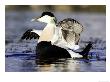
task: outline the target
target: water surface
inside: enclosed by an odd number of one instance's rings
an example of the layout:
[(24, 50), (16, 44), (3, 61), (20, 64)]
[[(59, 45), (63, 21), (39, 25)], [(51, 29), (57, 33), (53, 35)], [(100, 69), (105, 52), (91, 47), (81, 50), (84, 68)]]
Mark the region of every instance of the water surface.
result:
[(89, 41), (91, 41), (95, 44), (93, 44), (93, 50), (92, 48), (89, 54), (91, 57), (91, 53), (93, 57), (89, 60), (77, 59), (68, 58), (70, 59), (61, 59), (58, 61), (51, 64), (47, 64), (41, 65), (36, 64), (36, 61), (35, 48), (37, 44), (37, 41), (35, 40), (29, 40), (27, 41), (25, 40), (21, 42), (19, 40), (22, 35), (26, 30), (31, 28), (38, 29), (43, 29), (45, 26), (46, 25), (42, 23), (30, 22), (30, 21), (33, 17), (38, 16), (42, 13), (40, 12), (25, 12), (21, 11), (23, 12), (6, 12), (6, 24), (5, 35), (6, 43), (5, 48), (6, 46), (5, 53), (5, 71), (8, 72), (39, 72), (43, 71), (56, 72), (105, 72), (106, 70), (106, 18), (105, 14), (93, 13), (60, 13), (62, 12), (55, 13), (56, 16), (58, 20), (59, 21), (65, 18), (69, 18), (70, 17), (76, 19), (84, 26), (84, 30), (82, 34), (81, 33), (81, 38), (79, 44), (81, 48), (79, 51), (81, 51)]

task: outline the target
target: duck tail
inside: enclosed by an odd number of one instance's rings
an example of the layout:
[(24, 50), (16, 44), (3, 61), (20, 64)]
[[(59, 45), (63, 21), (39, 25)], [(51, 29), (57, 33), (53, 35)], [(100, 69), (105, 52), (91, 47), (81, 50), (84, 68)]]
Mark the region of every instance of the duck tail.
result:
[(88, 56), (89, 52), (91, 49), (93, 45), (92, 44), (94, 43), (90, 42), (89, 42), (87, 46), (78, 54), (81, 54), (82, 55), (84, 59), (88, 59)]

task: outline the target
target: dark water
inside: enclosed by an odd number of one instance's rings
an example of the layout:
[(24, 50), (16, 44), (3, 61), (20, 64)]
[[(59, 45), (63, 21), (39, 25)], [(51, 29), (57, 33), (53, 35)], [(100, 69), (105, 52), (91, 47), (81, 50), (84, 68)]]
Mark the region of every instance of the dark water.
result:
[[(79, 51), (81, 51), (89, 41), (92, 41), (93, 43), (93, 47), (90, 52), (89, 55), (91, 57), (89, 60), (79, 59), (71, 59), (73, 58), (65, 59), (59, 59), (58, 61), (54, 62), (51, 64), (40, 65), (36, 64), (36, 61), (35, 56), (36, 58), (35, 52), (35, 48), (37, 41), (33, 40), (29, 41), (23, 40), (25, 41), (21, 42), (19, 40), (22, 35), (26, 30), (30, 28), (41, 29), (46, 25), (41, 23), (30, 22), (30, 21), (34, 16), (38, 16), (42, 13), (38, 12), (6, 12), (6, 32), (5, 37), (6, 41), (5, 60), (5, 71), (8, 72), (35, 72), (39, 71), (60, 72), (105, 72), (106, 70), (106, 31), (106, 18), (105, 14), (93, 13), (92, 14), (88, 13), (55, 13), (55, 14), (59, 21), (60, 20), (61, 20), (68, 17), (74, 18), (81, 22), (84, 27), (84, 31), (81, 35), (81, 38), (79, 44), (81, 48)], [(91, 56), (92, 54), (92, 58)]]
[(105, 58), (95, 59), (96, 58), (88, 60), (82, 59), (74, 59), (70, 58), (66, 59), (60, 59), (57, 61), (50, 64), (41, 64), (43, 65), (36, 64), (35, 60), (38, 61), (35, 58), (35, 54), (23, 54), (17, 53), (19, 54), (15, 53), (17, 54), (6, 55), (6, 69), (4, 70), (8, 71), (13, 72), (11, 71), (18, 72), (33, 72), (40, 71), (38, 72), (42, 71), (55, 72), (92, 72), (90, 71), (97, 72), (103, 72), (107, 71), (105, 69), (105, 65), (106, 61)]

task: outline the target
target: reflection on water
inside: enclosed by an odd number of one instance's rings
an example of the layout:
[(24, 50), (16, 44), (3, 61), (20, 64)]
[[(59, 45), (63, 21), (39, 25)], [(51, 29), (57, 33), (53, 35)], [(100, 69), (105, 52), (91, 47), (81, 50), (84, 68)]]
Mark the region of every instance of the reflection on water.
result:
[(44, 63), (44, 65), (40, 65), (37, 67), (38, 71), (50, 71), (63, 72), (67, 72), (71, 71), (69, 72), (76, 71), (80, 71), (80, 67), (78, 63), (80, 62), (70, 59), (67, 60), (62, 62), (53, 62), (56, 64), (52, 64), (48, 65), (50, 64), (45, 65)]
[(32, 22), (29, 21), (33, 18), (33, 17), (38, 16), (42, 13), (38, 12), (6, 12), (6, 28), (5, 30), (6, 46), (5, 53), (6, 51), (5, 58), (5, 71), (8, 72), (30, 72), (48, 71), (51, 72), (51, 71), (56, 72), (74, 72), (72, 71), (79, 72), (88, 72), (88, 71), (92, 72), (96, 72), (100, 71), (101, 72), (105, 72), (106, 70), (106, 36), (106, 27), (106, 20), (105, 14), (93, 13), (92, 14), (88, 13), (55, 13), (56, 16), (58, 20), (59, 21), (65, 18), (71, 17), (72, 18), (78, 19), (78, 20), (84, 27), (84, 31), (81, 35), (81, 39), (79, 43), (79, 44), (82, 50), (88, 41), (92, 41), (94, 44), (93, 43), (93, 48), (89, 54), (91, 57), (91, 53), (92, 53), (92, 57), (90, 60), (74, 59), (61, 59), (50, 64), (46, 64), (40, 65), (36, 64), (36, 62), (35, 55), (33, 55), (35, 52), (36, 40), (19, 42), (19, 40), (23, 33), (28, 29), (32, 28), (39, 29), (44, 29), (42, 28), (46, 25), (40, 23)]
[(106, 70), (105, 71), (105, 66), (106, 64), (105, 59), (101, 58), (100, 60), (94, 59), (85, 60), (83, 59), (74, 59), (70, 58), (66, 59), (60, 59), (54, 62), (50, 63), (46, 63), (38, 64), (38, 60), (37, 62), (35, 55), (34, 57), (34, 54), (24, 54), (24, 56), (19, 54), (16, 55), (16, 54), (12, 55), (7, 55), (6, 57), (6, 61), (5, 59), (6, 63), (5, 67), (6, 72), (12, 71), (17, 72), (15, 71), (26, 72), (88, 72), (86, 71), (93, 72), (91, 71), (96, 72), (105, 72)]

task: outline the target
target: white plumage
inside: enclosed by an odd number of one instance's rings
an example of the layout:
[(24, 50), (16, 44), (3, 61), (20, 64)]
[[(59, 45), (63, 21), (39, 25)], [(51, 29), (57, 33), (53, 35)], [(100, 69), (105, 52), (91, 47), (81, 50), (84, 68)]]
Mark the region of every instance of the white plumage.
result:
[[(79, 45), (78, 44), (80, 37), (80, 35), (83, 30), (83, 28), (81, 27), (83, 27), (79, 22), (75, 20), (70, 18), (64, 19), (65, 20), (58, 22), (60, 23), (56, 23), (56, 17), (50, 12), (45, 12), (40, 16), (42, 17), (32, 19), (32, 21), (37, 21), (47, 23), (46, 27), (41, 31), (42, 30), (34, 30), (36, 29), (27, 32), (28, 37), (29, 38), (31, 32), (36, 33), (39, 37), (38, 42), (45, 41), (51, 41), (52, 45), (55, 45), (63, 48), (67, 50), (71, 55), (71, 57), (81, 57), (83, 56), (79, 54), (72, 51), (72, 50), (76, 50), (79, 49)], [(24, 36), (23, 39), (25, 39), (26, 36)]]

